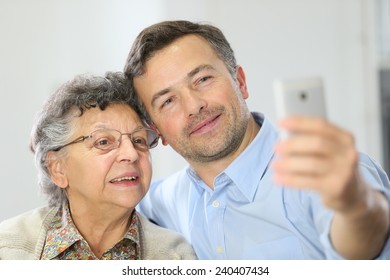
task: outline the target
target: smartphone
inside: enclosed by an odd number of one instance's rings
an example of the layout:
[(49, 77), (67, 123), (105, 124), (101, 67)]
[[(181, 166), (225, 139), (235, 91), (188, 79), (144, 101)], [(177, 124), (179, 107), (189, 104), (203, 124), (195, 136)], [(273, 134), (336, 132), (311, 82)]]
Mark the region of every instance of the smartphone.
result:
[(274, 93), (276, 105), (276, 113), (278, 119), (292, 115), (300, 115), (321, 117), (326, 118), (326, 108), (325, 103), (323, 82), (321, 78), (317, 77), (310, 78), (285, 80), (274, 80)]
[[(274, 80), (274, 94), (276, 105), (276, 110), (277, 120), (288, 116), (296, 115), (311, 116), (326, 118), (326, 111), (323, 82), (321, 78), (317, 77), (310, 77), (310, 78), (282, 80)], [(285, 131), (281, 131), (281, 138), (285, 138), (289, 135)]]

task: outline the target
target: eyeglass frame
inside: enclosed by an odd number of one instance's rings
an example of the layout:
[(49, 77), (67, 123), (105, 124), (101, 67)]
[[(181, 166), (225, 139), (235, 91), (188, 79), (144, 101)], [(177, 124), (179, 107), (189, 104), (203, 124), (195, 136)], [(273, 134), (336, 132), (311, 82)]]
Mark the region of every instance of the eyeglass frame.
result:
[[(106, 128), (98, 129), (90, 133), (89, 135), (85, 136), (81, 136), (70, 142), (54, 149), (52, 150), (56, 152), (59, 151), (65, 147), (73, 144), (80, 143), (87, 139), (91, 138), (92, 140), (92, 135), (97, 132), (100, 131), (104, 131), (106, 130), (111, 131), (115, 131), (120, 133), (120, 137), (115, 141), (119, 144), (114, 148), (108, 149), (104, 149), (98, 148), (95, 146), (95, 142), (93, 143), (93, 147), (100, 150), (105, 151), (109, 151), (114, 150), (120, 147), (122, 141), (122, 137), (123, 135), (127, 135), (132, 143), (135, 149), (145, 151), (154, 148), (158, 145), (158, 141), (160, 137), (158, 133), (154, 130), (149, 128), (144, 127), (140, 127), (138, 128), (137, 128), (131, 132), (127, 133), (123, 133), (119, 131), (119, 130)], [(132, 134), (133, 134), (140, 131), (143, 131), (150, 132), (156, 135), (155, 139), (150, 146), (148, 144), (145, 150), (139, 148), (133, 141)]]

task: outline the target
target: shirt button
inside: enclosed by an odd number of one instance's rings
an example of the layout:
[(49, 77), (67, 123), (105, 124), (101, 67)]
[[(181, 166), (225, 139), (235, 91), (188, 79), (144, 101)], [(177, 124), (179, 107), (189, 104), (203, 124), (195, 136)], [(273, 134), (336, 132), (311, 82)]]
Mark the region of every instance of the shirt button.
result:
[(219, 201), (218, 200), (214, 200), (212, 204), (212, 205), (214, 208), (218, 208), (220, 205)]
[(218, 247), (217, 245), (216, 252), (219, 253), (223, 253), (224, 250), (222, 246), (220, 244)]

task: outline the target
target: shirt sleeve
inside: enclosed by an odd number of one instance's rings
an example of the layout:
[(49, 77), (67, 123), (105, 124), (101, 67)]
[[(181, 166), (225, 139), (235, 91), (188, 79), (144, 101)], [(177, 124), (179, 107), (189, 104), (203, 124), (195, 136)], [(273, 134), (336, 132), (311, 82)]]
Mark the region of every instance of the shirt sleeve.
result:
[(156, 180), (152, 182), (150, 189), (147, 194), (142, 200), (137, 207), (137, 211), (141, 213), (154, 223), (160, 226), (179, 232), (188, 237), (188, 203), (189, 181), (187, 176), (185, 170), (179, 172), (161, 180)]
[(152, 181), (149, 191), (137, 206), (137, 210), (145, 216), (150, 221), (160, 226), (166, 227), (166, 225), (160, 214), (166, 211), (165, 210), (159, 197), (159, 193), (161, 192), (161, 187), (163, 180)]
[[(362, 176), (371, 187), (383, 193), (387, 199), (388, 203), (390, 204), (390, 184), (388, 176), (378, 163), (367, 155), (361, 153), (360, 170)], [(386, 243), (378, 257), (375, 259), (390, 260), (390, 231), (388, 234)]]
[[(390, 204), (390, 185), (388, 177), (385, 172), (380, 166), (380, 165), (367, 155), (365, 154), (360, 154), (359, 161), (359, 170), (362, 177), (370, 187), (379, 191), (383, 193), (386, 197), (389, 204)], [(325, 254), (327, 259), (344, 259), (334, 248), (330, 239), (330, 228), (333, 215), (334, 214), (328, 213), (323, 216), (322, 224), (324, 227), (322, 232), (320, 236), (321, 242), (324, 247)], [(389, 232), (386, 243), (381, 252), (376, 259), (390, 259), (390, 234)]]

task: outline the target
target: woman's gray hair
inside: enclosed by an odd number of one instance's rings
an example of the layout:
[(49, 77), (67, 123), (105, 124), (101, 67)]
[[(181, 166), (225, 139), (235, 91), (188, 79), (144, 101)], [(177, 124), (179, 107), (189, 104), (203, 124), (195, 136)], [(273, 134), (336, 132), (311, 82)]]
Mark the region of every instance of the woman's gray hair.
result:
[[(164, 21), (150, 26), (144, 29), (136, 38), (129, 52), (124, 70), (125, 75), (132, 82), (135, 77), (143, 75), (145, 70), (145, 66), (149, 59), (152, 58), (155, 53), (164, 48), (176, 40), (187, 35), (196, 35), (201, 37), (206, 40), (226, 66), (234, 80), (236, 80), (235, 76), (237, 64), (234, 52), (222, 31), (216, 27), (208, 24), (198, 23), (182, 20), (178, 20), (176, 21)], [(143, 105), (142, 106), (143, 117), (149, 121), (152, 122), (149, 115)]]
[[(66, 194), (63, 188), (58, 187), (51, 179), (50, 173), (48, 169), (48, 163), (47, 156), (49, 151), (54, 151), (68, 142), (73, 132), (72, 122), (83, 114), (87, 109), (98, 107), (103, 111), (109, 104), (127, 104), (141, 116), (140, 109), (129, 83), (121, 72), (108, 72), (103, 76), (95, 76), (87, 74), (79, 75), (64, 84), (52, 95), (47, 100), (38, 114), (31, 133), (30, 146), (35, 155), (35, 162), (38, 172), (38, 182), (42, 193), (46, 196), (49, 206), (55, 206), (60, 205), (67, 200)], [(57, 152), (62, 156), (66, 156), (66, 148)]]

